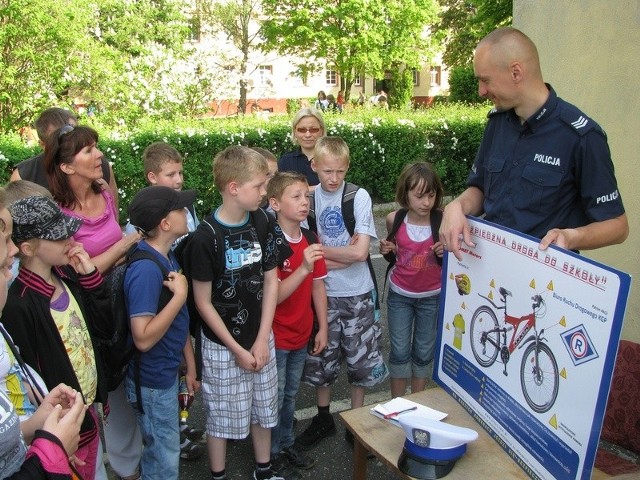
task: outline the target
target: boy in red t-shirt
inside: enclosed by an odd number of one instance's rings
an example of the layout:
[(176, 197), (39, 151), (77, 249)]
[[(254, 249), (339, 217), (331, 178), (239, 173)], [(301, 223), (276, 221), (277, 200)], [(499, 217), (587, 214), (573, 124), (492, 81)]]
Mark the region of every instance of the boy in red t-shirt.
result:
[[(327, 272), (321, 243), (308, 241), (316, 236), (308, 230), (303, 231), (299, 224), (306, 219), (309, 211), (308, 184), (305, 176), (294, 172), (277, 172), (269, 182), (267, 195), (271, 207), (277, 216), (277, 220), (294, 253), (278, 267), (278, 301), (272, 326), (275, 338), (278, 381), (279, 423), (272, 431), (271, 453), (273, 467), (280, 473), (287, 469), (287, 463), (296, 468), (307, 469), (312, 467), (316, 461), (298, 451), (294, 444), (293, 424), (295, 408), (295, 401), (307, 354), (317, 355), (324, 350), (327, 344), (327, 297), (324, 282)], [(315, 314), (318, 325), (316, 337), (311, 339)]]

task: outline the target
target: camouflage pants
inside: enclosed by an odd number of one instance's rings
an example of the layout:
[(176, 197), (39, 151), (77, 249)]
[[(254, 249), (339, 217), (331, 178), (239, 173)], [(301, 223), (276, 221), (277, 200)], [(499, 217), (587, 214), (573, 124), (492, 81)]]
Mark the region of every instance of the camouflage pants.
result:
[(309, 354), (306, 359), (303, 377), (304, 382), (314, 386), (329, 386), (335, 383), (340, 370), (342, 359), (346, 359), (349, 384), (354, 386), (367, 387), (372, 387), (385, 380), (388, 375), (388, 370), (382, 356), (379, 342), (381, 333), (380, 324), (374, 320), (374, 305), (370, 292), (362, 295), (351, 297), (328, 297), (328, 347), (318, 356)]

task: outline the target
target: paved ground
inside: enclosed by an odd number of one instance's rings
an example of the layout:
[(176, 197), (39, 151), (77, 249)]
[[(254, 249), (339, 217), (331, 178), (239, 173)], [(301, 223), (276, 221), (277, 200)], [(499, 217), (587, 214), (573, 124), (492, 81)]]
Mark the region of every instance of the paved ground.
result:
[[(352, 478), (352, 448), (344, 439), (344, 428), (339, 419), (338, 412), (349, 408), (349, 388), (346, 378), (346, 374), (342, 374), (338, 382), (333, 389), (331, 409), (338, 429), (336, 436), (324, 440), (309, 453), (315, 456), (317, 460), (316, 466), (307, 472), (301, 472), (302, 478), (320, 478), (326, 480), (338, 480)], [(250, 479), (253, 471), (253, 456), (250, 438), (242, 442), (229, 442), (227, 456), (227, 474), (229, 479)], [(314, 389), (306, 385), (302, 385), (297, 398), (296, 416), (299, 420), (296, 432), (300, 433), (309, 425), (310, 419), (317, 413)], [(206, 479), (210, 476), (206, 453), (202, 458), (190, 461), (182, 460), (180, 478), (185, 480)], [(367, 392), (365, 404), (374, 404), (391, 399), (388, 380)], [(392, 479), (397, 478), (384, 466), (378, 460), (369, 460), (368, 471), (368, 479), (373, 480)], [(379, 254), (377, 242), (373, 242), (371, 248), (373, 263), (381, 289), (387, 264)], [(204, 412), (200, 397), (198, 394), (190, 411), (190, 425), (197, 427), (204, 423)], [(389, 205), (375, 207), (376, 227), (379, 236), (385, 235), (384, 216), (390, 209)], [(389, 342), (386, 324), (386, 308), (383, 304), (382, 309), (383, 335), (383, 346), (385, 358), (388, 357)]]

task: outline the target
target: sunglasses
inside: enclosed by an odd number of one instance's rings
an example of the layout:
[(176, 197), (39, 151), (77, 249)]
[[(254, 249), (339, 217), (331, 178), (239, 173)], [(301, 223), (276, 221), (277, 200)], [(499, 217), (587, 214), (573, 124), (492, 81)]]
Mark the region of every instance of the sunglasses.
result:
[(63, 126), (58, 133), (58, 139), (71, 132), (74, 130), (75, 126), (68, 124), (64, 126)]
[(299, 133), (303, 134), (307, 133), (316, 134), (316, 133), (320, 132), (321, 129), (316, 127), (307, 128), (301, 127), (296, 127), (296, 131)]

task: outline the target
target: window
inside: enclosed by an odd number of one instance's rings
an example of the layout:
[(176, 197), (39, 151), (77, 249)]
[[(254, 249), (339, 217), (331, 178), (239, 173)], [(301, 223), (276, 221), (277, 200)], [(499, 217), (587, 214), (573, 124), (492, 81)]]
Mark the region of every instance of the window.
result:
[(414, 87), (416, 87), (420, 85), (420, 71), (414, 69), (412, 72), (413, 84)]
[(338, 76), (336, 71), (335, 70), (327, 69), (326, 72), (326, 85), (329, 86), (337, 86), (338, 82), (337, 78)]
[(353, 85), (356, 86), (361, 86), (362, 84), (361, 78), (363, 78), (359, 74), (354, 77), (354, 81)]
[(432, 66), (430, 72), (430, 85), (433, 86), (440, 86), (441, 84), (441, 66)]
[(259, 79), (260, 85), (264, 86), (271, 84), (271, 79), (273, 71), (272, 65), (260, 65), (258, 68)]

